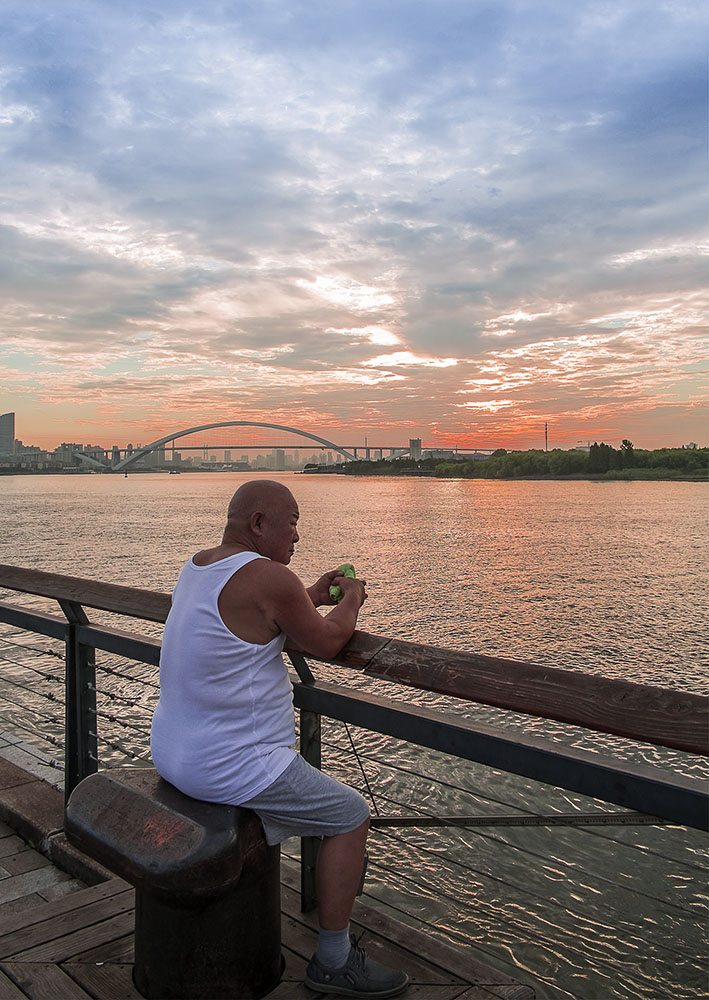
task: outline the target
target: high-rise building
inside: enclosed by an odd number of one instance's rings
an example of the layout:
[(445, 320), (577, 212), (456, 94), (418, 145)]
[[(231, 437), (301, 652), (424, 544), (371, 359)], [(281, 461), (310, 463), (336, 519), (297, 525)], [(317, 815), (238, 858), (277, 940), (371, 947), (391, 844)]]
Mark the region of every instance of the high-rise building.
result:
[(8, 412), (0, 415), (0, 454), (13, 454), (15, 450), (15, 412)]
[(411, 458), (416, 461), (422, 460), (422, 444), (421, 439), (410, 439), (409, 444), (409, 453)]

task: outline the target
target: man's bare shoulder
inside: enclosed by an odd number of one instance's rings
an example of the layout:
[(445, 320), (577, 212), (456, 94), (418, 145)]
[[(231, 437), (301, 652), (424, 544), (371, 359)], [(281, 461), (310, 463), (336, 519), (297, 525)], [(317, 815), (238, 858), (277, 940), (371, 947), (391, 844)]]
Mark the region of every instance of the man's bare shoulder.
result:
[(270, 596), (280, 593), (291, 593), (295, 590), (304, 590), (304, 586), (298, 577), (284, 565), (267, 558), (257, 558), (250, 561), (240, 568), (230, 579), (224, 589), (236, 593), (243, 590), (246, 584), (251, 594), (265, 595)]
[(198, 566), (203, 566), (218, 562), (240, 551), (246, 551), (222, 544), (220, 545), (203, 549), (194, 554), (191, 561)]
[(246, 641), (262, 644), (267, 642), (281, 631), (278, 620), (284, 607), (296, 606), (301, 607), (307, 598), (303, 585), (297, 577), (284, 566), (266, 558), (258, 558), (250, 561), (231, 576), (219, 596), (218, 605), (221, 616), (227, 628)]
[(255, 586), (260, 589), (266, 587), (271, 591), (290, 590), (295, 588), (304, 590), (304, 586), (296, 574), (283, 564), (267, 558), (259, 558), (251, 561), (243, 567), (232, 579), (240, 576), (242, 580), (248, 579), (250, 586)]
[(208, 565), (218, 560), (219, 557), (215, 555), (217, 549), (213, 548), (205, 549), (196, 552), (192, 557), (191, 562), (198, 566), (203, 566)]

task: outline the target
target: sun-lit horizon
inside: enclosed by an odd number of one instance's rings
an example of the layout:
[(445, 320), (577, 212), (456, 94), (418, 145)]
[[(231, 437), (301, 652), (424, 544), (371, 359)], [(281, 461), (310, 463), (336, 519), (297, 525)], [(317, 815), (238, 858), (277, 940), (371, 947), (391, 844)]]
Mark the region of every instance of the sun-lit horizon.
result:
[(50, 7), (11, 0), (1, 14), (0, 126), (4, 171), (0, 226), (3, 253), (0, 356), (0, 412), (16, 412), (18, 439), (48, 449), (66, 441), (121, 447), (209, 421), (248, 420), (286, 424), (348, 444), (401, 445), (420, 437), (427, 448), (530, 448), (555, 447), (629, 439), (641, 449), (708, 443), (705, 124), (707, 105), (706, 10), (696, 2), (648, 5), (642, 0), (572, 4), (502, 0), (491, 7), (467, 2), (283, 2), (199, 5), (189, 0), (88, 4), (59, 0)]
[[(508, 450), (557, 449), (567, 450), (602, 442), (619, 448), (623, 440), (630, 440), (636, 449), (682, 448), (688, 446), (709, 447), (706, 433), (691, 440), (687, 435), (650, 442), (640, 436), (633, 437), (612, 427), (596, 432), (589, 425), (575, 436), (568, 428), (531, 421), (524, 428), (513, 430), (493, 425), (484, 433), (447, 433), (440, 427), (432, 428), (390, 425), (384, 428), (341, 427), (314, 422), (302, 426), (297, 421), (288, 425), (309, 433), (323, 437), (342, 447), (356, 447), (362, 456), (364, 449), (407, 447), (412, 438), (421, 439), (423, 449), (459, 450), (464, 451), (504, 448)], [(115, 446), (122, 450), (128, 445), (141, 448), (172, 433), (183, 432), (195, 424), (176, 425), (168, 420), (165, 424), (143, 425), (119, 424), (113, 432), (94, 423), (72, 424), (73, 434), (54, 432), (33, 434), (17, 424), (17, 433), (24, 446), (36, 446), (51, 452), (64, 442), (100, 446), (108, 451)], [(270, 431), (256, 432), (265, 453), (277, 447), (306, 451), (319, 450), (319, 446), (305, 439)], [(236, 430), (229, 433), (204, 433), (201, 438), (214, 449), (254, 448), (254, 433), (248, 435)], [(271, 415), (259, 414), (256, 422), (276, 422)], [(251, 420), (252, 414), (240, 413), (236, 419)], [(181, 444), (179, 438), (173, 445), (179, 452)], [(218, 422), (205, 415), (204, 423)], [(190, 446), (195, 447), (191, 437)]]

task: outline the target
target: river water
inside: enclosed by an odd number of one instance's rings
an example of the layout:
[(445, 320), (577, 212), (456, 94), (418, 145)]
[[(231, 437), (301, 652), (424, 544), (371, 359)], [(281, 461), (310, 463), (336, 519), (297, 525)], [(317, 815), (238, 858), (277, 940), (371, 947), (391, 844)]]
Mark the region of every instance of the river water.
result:
[[(349, 560), (369, 584), (359, 626), (370, 632), (707, 693), (708, 491), (702, 483), (497, 482), (282, 474), (301, 505), (301, 540), (290, 567), (309, 584), (324, 570)], [(540, 998), (695, 997), (706, 996), (706, 838), (691, 830), (639, 827), (550, 829), (526, 827), (458, 831), (424, 830), (372, 835), (369, 895), (395, 915), (460, 943), (470, 942), (491, 963), (521, 978), (532, 977)], [(196, 473), (179, 475), (2, 477), (0, 487), (3, 562), (169, 592), (184, 561), (197, 549), (220, 539), (227, 500), (246, 475)], [(356, 731), (355, 742), (381, 812), (481, 813), (588, 810), (600, 805), (570, 793)], [(407, 690), (405, 699), (695, 777), (707, 777), (706, 764), (694, 757)], [(340, 725), (329, 726), (323, 765), (355, 784), (363, 782)], [(328, 669), (328, 677), (397, 697), (391, 685), (366, 683), (351, 672)]]

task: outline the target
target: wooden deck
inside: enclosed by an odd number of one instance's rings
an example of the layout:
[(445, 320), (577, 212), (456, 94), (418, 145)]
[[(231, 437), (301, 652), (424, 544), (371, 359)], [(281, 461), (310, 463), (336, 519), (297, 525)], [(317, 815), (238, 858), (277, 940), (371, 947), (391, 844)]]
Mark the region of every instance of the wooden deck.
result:
[[(0, 834), (0, 850), (14, 852), (2, 856), (2, 868), (13, 872), (0, 881), (6, 901), (0, 908), (0, 999), (69, 1000), (140, 998), (132, 983), (134, 892), (128, 884), (116, 878), (82, 889), (3, 825)], [(407, 971), (412, 983), (406, 995), (442, 1000), (461, 998), (468, 1000), (530, 1000), (532, 991), (479, 964), (465, 954), (446, 947), (363, 906), (358, 906), (353, 929), (374, 958)], [(270, 998), (297, 998), (314, 996), (302, 984), (305, 967), (316, 943), (313, 917), (300, 913), (297, 870), (289, 863), (284, 863), (282, 879), (282, 910), (283, 952), (287, 964), (282, 982)], [(75, 890), (52, 900), (57, 887), (70, 886)]]
[[(0, 822), (0, 1000), (141, 1000), (131, 980), (133, 954), (134, 892), (122, 879), (110, 878), (91, 885), (53, 864), (46, 855), (65, 859), (66, 866), (92, 881), (105, 876), (77, 852), (67, 846), (59, 827), (62, 809), (61, 794), (46, 782), (0, 757), (0, 811), (7, 822)], [(404, 997), (423, 997), (435, 1000), (534, 1000), (534, 990), (476, 960), (467, 950), (454, 948), (391, 919), (375, 909), (357, 902), (353, 916), (353, 930), (372, 957), (390, 966), (405, 969), (412, 983)], [(315, 916), (300, 912), (299, 874), (295, 865), (284, 858), (281, 868), (282, 933), (285, 970), (281, 983), (268, 997), (288, 1000), (316, 996), (302, 984), (306, 964), (316, 946)], [(42, 849), (37, 851), (17, 831)]]

